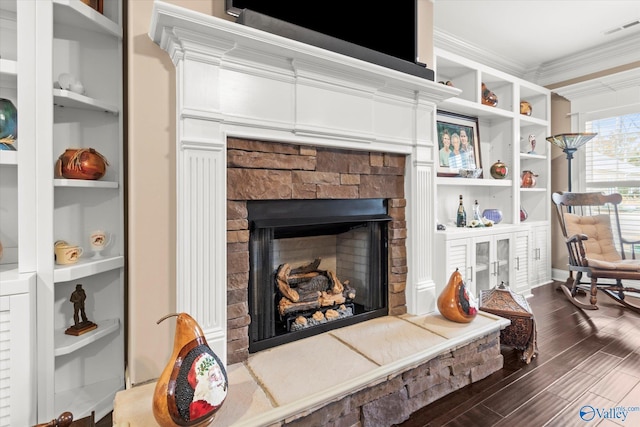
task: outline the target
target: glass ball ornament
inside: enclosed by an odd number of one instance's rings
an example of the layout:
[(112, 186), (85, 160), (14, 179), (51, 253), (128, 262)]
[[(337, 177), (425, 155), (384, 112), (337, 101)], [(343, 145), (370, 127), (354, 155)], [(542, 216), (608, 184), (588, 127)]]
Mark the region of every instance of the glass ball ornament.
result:
[(503, 179), (507, 177), (509, 169), (508, 168), (505, 163), (499, 160), (491, 166), (490, 171), (491, 176), (495, 179)]

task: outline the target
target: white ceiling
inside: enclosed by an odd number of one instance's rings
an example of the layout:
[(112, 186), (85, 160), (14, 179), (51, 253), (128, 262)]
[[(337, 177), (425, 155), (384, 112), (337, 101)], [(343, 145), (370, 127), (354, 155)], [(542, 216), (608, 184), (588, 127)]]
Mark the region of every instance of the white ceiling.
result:
[(601, 1), (571, 0), (434, 0), (434, 30), (436, 47), (462, 54), (467, 57), (540, 84), (550, 84), (635, 61), (640, 60), (640, 23), (618, 31), (606, 33), (630, 23), (640, 20), (640, 0), (605, 0)]

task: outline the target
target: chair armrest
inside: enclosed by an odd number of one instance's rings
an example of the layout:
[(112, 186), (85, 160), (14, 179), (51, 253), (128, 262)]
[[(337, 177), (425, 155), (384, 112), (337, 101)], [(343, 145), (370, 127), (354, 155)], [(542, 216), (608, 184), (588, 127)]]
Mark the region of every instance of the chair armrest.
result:
[[(640, 244), (640, 236), (633, 236), (629, 237), (623, 237), (621, 238), (621, 242), (624, 248), (624, 245), (630, 245), (631, 253), (631, 257), (632, 259), (636, 259), (635, 249), (635, 245), (636, 245)], [(625, 256), (624, 250), (623, 251), (623, 255), (622, 253), (623, 258), (627, 258)]]
[(583, 242), (589, 239), (587, 235), (583, 234), (577, 234), (570, 236), (566, 239), (566, 243), (569, 255), (569, 263), (571, 266), (578, 267), (586, 266), (589, 264), (585, 258), (586, 254), (585, 248)]
[(640, 236), (633, 236), (629, 237), (622, 237), (622, 242), (626, 244), (640, 244)]
[(574, 234), (566, 239), (566, 243), (574, 243), (580, 241), (588, 240), (589, 239), (587, 235), (583, 234)]

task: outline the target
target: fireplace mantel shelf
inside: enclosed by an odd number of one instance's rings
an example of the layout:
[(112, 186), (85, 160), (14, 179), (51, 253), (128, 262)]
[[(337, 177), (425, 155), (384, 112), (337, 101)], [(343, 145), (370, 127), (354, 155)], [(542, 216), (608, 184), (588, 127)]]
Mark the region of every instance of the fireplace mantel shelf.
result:
[[(437, 314), (419, 316), (383, 317), (253, 354), (246, 363), (238, 363), (228, 367), (229, 383), (229, 395), (210, 426), (269, 426), (285, 420), (288, 422), (306, 415), (322, 407), (373, 385), (385, 382), (432, 359), (470, 343), (475, 340), (499, 331), (510, 324), (509, 320), (481, 311), (473, 322), (466, 324), (454, 323)], [(154, 425), (151, 404), (155, 382), (117, 393), (114, 406), (113, 421), (116, 427), (132, 427)]]

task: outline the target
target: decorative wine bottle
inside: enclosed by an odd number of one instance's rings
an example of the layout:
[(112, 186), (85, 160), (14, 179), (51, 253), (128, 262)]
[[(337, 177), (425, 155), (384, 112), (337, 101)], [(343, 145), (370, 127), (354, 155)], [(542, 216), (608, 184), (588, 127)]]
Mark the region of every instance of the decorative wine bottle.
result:
[(461, 194), (459, 197), (459, 204), (457, 212), (456, 223), (457, 227), (466, 227), (466, 214), (463, 203), (463, 197)]
[(482, 217), (480, 212), (480, 208), (477, 200), (475, 200), (473, 208), (473, 220), (477, 221), (481, 223), (482, 223)]

